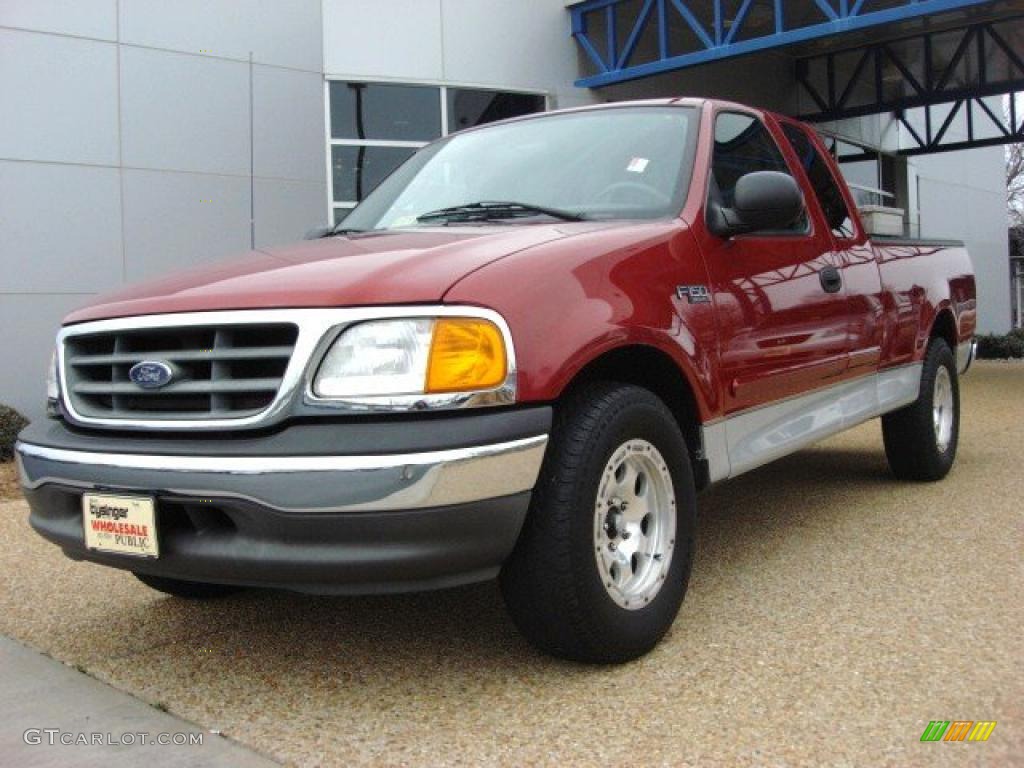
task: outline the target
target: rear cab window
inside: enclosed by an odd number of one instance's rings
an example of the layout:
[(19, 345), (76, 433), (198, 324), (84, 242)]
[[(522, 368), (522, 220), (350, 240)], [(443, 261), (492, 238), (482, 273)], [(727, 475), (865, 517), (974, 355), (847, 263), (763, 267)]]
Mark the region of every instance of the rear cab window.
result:
[(827, 224), (835, 237), (840, 240), (850, 240), (856, 236), (856, 227), (842, 190), (821, 152), (802, 127), (788, 122), (782, 122), (781, 126), (786, 139), (804, 170)]

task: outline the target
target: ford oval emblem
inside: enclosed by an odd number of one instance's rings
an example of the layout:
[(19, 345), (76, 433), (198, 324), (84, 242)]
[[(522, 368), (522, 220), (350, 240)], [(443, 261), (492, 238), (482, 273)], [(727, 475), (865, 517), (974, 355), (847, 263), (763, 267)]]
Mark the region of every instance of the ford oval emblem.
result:
[(168, 363), (161, 361), (142, 361), (133, 366), (129, 372), (129, 379), (138, 386), (145, 389), (155, 389), (163, 387), (170, 383), (174, 377), (174, 370)]

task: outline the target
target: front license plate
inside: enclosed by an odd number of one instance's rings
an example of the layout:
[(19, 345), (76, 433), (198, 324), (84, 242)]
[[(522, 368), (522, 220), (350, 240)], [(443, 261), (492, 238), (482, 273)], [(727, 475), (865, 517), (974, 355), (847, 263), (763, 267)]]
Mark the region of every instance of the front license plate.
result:
[(155, 522), (155, 504), (153, 499), (148, 497), (95, 494), (86, 493), (82, 498), (84, 531), (86, 547), (93, 550), (145, 557), (159, 557), (159, 552)]

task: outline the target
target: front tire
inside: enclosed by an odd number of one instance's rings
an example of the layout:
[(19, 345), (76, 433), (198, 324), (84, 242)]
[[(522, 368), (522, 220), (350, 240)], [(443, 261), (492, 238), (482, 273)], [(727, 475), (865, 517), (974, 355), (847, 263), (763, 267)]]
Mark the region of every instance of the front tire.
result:
[(653, 393), (639, 387), (603, 382), (581, 389), (558, 410), (553, 436), (520, 538), (501, 575), (502, 592), (509, 612), (522, 633), (539, 648), (560, 658), (593, 663), (619, 663), (637, 658), (653, 648), (673, 623), (686, 591), (693, 556), (695, 529), (695, 488), (688, 449), (672, 413)]
[(151, 575), (137, 572), (132, 573), (142, 583), (155, 590), (172, 596), (186, 599), (199, 600), (219, 598), (239, 591), (239, 587), (227, 585), (187, 581)]
[(955, 460), (959, 434), (960, 408), (958, 377), (954, 355), (947, 342), (940, 338), (933, 338), (929, 344), (924, 358), (920, 392), (917, 401), (906, 407), (882, 417), (883, 437), (887, 459), (893, 473), (898, 479), (913, 481), (938, 481), (947, 475)]

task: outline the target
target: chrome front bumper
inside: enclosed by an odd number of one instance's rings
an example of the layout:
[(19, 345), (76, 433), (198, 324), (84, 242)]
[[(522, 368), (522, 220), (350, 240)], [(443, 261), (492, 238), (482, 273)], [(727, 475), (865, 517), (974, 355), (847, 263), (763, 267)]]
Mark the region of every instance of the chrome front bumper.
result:
[(190, 497), (213, 497), (243, 500), (286, 513), (345, 513), (408, 510), (455, 505), (516, 494), (533, 489), (549, 438), (542, 435), (499, 443), (438, 451), (391, 455), (331, 456), (192, 456), (89, 452), (17, 443), (17, 456), (23, 488), (34, 491), (47, 483), (85, 489), (115, 488), (122, 491), (157, 492)]
[[(314, 593), (373, 593), (445, 587), (493, 578), (516, 543), (547, 446), (552, 411), (546, 407), (427, 420), (296, 424), (282, 432), (242, 438), (131, 436), (79, 431), (53, 420), (37, 422), (24, 431), (17, 446), (17, 458), (32, 527), (71, 558), (179, 580), (275, 588)], [(160, 553), (158, 558), (141, 558), (87, 549), (84, 538), (82, 496), (87, 491), (146, 495), (154, 500)]]

